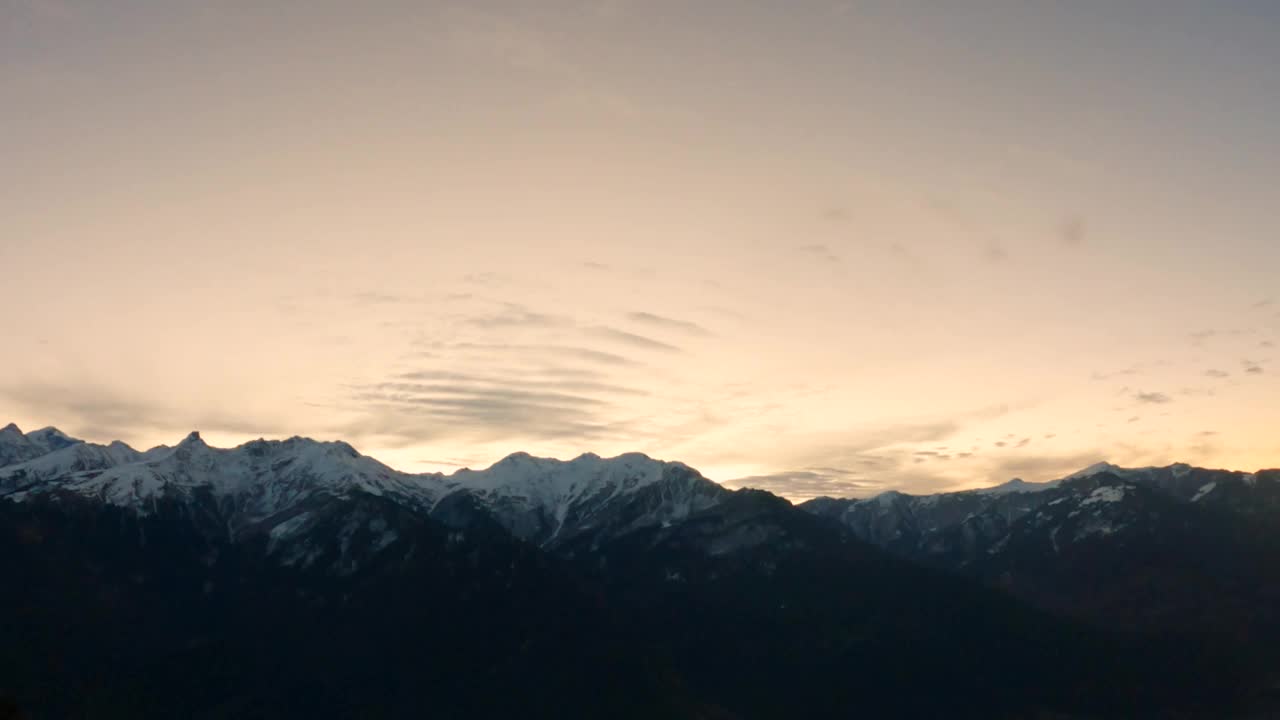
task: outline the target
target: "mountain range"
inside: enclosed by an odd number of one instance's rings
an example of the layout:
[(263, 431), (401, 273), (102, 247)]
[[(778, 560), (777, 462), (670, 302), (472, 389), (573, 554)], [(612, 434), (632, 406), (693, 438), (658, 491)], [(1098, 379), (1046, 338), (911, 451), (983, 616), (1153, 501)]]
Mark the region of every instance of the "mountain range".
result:
[(634, 454), (557, 461), (516, 453), (486, 469), (445, 475), (400, 473), (339, 442), (257, 440), (229, 450), (210, 447), (194, 432), (175, 446), (146, 450), (78, 441), (53, 428), (27, 433), (12, 425), (0, 430), (0, 578), (0, 688), (33, 717), (593, 717), (758, 718), (807, 717), (1265, 717), (1272, 711), (1280, 661), (1280, 574), (1273, 566), (1279, 548), (1280, 472), (1237, 473), (1188, 467), (1126, 469), (1101, 464), (1049, 484), (1014, 482), (988, 489), (926, 496), (887, 493), (868, 499), (821, 498), (797, 505), (760, 490), (727, 490), (685, 465)]

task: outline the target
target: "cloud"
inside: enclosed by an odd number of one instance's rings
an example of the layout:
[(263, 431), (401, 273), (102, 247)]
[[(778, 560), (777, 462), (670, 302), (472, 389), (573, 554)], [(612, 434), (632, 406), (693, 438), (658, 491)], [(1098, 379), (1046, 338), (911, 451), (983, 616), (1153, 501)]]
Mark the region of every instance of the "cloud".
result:
[(1113, 379), (1117, 377), (1137, 375), (1142, 371), (1137, 367), (1130, 367), (1119, 371), (1105, 372), (1096, 371), (1091, 374), (1091, 379), (1095, 381), (1105, 381)]
[(1172, 402), (1173, 398), (1162, 392), (1139, 392), (1132, 397), (1139, 403), (1148, 404), (1166, 404)]
[(480, 388), (436, 384), (383, 383), (356, 389), (349, 398), (359, 412), (359, 419), (344, 423), (342, 430), (357, 437), (374, 435), (406, 445), (443, 439), (511, 442), (570, 439), (588, 441), (625, 435), (627, 423), (613, 420), (617, 413), (605, 398), (564, 392), (544, 392), (506, 388)]
[(1014, 456), (1003, 459), (991, 468), (992, 475), (1000, 481), (1006, 480), (1012, 477), (1019, 477), (1032, 482), (1040, 482), (1059, 479), (1104, 459), (1102, 453), (1093, 451), (1063, 455), (1041, 456)]
[(27, 410), (29, 414), (47, 417), (49, 422), (72, 434), (100, 442), (107, 442), (118, 439), (131, 442), (140, 437), (157, 433), (194, 430), (245, 435), (277, 435), (281, 429), (271, 422), (240, 415), (230, 411), (182, 408), (144, 399), (90, 382), (62, 383), (25, 382), (19, 385), (0, 387), (0, 396), (8, 403)]
[(429, 465), (443, 466), (457, 468), (468, 468), (479, 462), (475, 459), (453, 458), (419, 458), (418, 462), (422, 464)]
[[(605, 440), (630, 445), (652, 435), (655, 422), (638, 423), (631, 415), (633, 401), (650, 393), (636, 384), (643, 375), (644, 364), (622, 354), (581, 346), (546, 343), (464, 342), (419, 342), (415, 345), (437, 355), (420, 367), (391, 373), (379, 382), (362, 382), (348, 386), (342, 411), (356, 418), (342, 421), (341, 431), (360, 437), (376, 437), (379, 444), (402, 447), (433, 442), (502, 442), (517, 447), (541, 441), (586, 443)], [(503, 303), (496, 311), (461, 318), (462, 323), (485, 330), (527, 327), (537, 328), (573, 326), (570, 318), (537, 312), (515, 303)], [(633, 333), (602, 327), (576, 328), (572, 331), (639, 349), (679, 352), (677, 347)]]
[(375, 291), (366, 291), (353, 294), (351, 298), (357, 305), (388, 305), (405, 303), (411, 300), (405, 296)]
[[(485, 272), (468, 274), (463, 277), (463, 282), (472, 285), (487, 287), (494, 286), (508, 282), (509, 278), (501, 274), (490, 271)], [(469, 297), (469, 293), (462, 296)]]
[(545, 368), (513, 370), (506, 374), (482, 374), (427, 370), (409, 372), (398, 375), (397, 380), (426, 382), (448, 383), (450, 387), (466, 386), (481, 387), (502, 387), (529, 390), (584, 392), (637, 396), (647, 395), (647, 392), (626, 386), (593, 380), (582, 379), (581, 371), (577, 369)]
[(1208, 369), (1204, 374), (1209, 377), (1216, 378), (1226, 378), (1230, 376), (1230, 373), (1222, 370), (1216, 369)]
[(573, 406), (606, 404), (604, 400), (593, 397), (563, 392), (542, 391), (503, 387), (486, 387), (468, 386), (443, 383), (412, 383), (388, 382), (373, 386), (374, 392), (392, 394), (398, 397), (407, 398), (405, 402), (446, 407), (464, 404), (484, 405), (490, 403), (511, 404), (522, 403)]
[(502, 308), (495, 312), (466, 317), (463, 322), (478, 327), (488, 329), (495, 329), (517, 327), (558, 327), (572, 324), (572, 320), (565, 316), (547, 314), (532, 311), (520, 305), (506, 302)]
[(670, 330), (701, 337), (710, 337), (712, 333), (696, 323), (670, 318), (647, 312), (640, 311), (628, 313), (626, 317), (632, 322), (663, 330)]
[(846, 208), (837, 206), (831, 206), (823, 210), (820, 214), (821, 218), (827, 222), (839, 224), (846, 222), (849, 218), (849, 213)]
[(731, 479), (723, 482), (727, 487), (763, 489), (796, 502), (801, 502), (818, 497), (855, 498), (867, 497), (891, 490), (908, 493), (927, 494), (952, 485), (954, 481), (921, 469), (911, 461), (895, 460), (890, 470), (859, 471), (820, 467), (808, 467), (800, 469)]
[(999, 263), (1009, 259), (1009, 254), (1006, 248), (997, 241), (993, 240), (988, 242), (983, 251), (983, 258), (987, 261), (993, 263)]
[(852, 472), (824, 469), (805, 469), (744, 477), (723, 481), (727, 487), (761, 489), (797, 501), (802, 501), (822, 496), (833, 497), (853, 497), (875, 492), (880, 486)]
[(629, 346), (637, 349), (670, 353), (682, 353), (682, 349), (674, 345), (630, 332), (602, 326), (597, 326), (585, 330), (588, 334), (594, 337)]
[(1256, 362), (1246, 360), (1241, 362), (1245, 373), (1257, 375), (1265, 372), (1261, 364)]
[(808, 257), (823, 261), (829, 263), (839, 263), (840, 257), (830, 247), (824, 244), (809, 244), (798, 247), (799, 252)]
[(1194, 332), (1189, 334), (1192, 344), (1198, 346), (1203, 345), (1205, 341), (1209, 340), (1218, 335), (1217, 330), (1207, 329)]
[(456, 360), (456, 352), (478, 355), (489, 361), (496, 357), (509, 357), (518, 358), (523, 364), (540, 358), (562, 360), (566, 359), (607, 366), (628, 367), (636, 367), (642, 364), (632, 358), (612, 353), (585, 347), (545, 344), (475, 343), (471, 342), (455, 343), (428, 342), (415, 344), (431, 349), (427, 351), (450, 355)]
[(1060, 228), (1058, 237), (1061, 244), (1071, 247), (1077, 247), (1084, 244), (1086, 231), (1085, 226), (1082, 220), (1078, 218), (1070, 218), (1063, 222)]
[[(802, 499), (819, 495), (863, 496), (888, 489), (928, 492), (955, 485), (955, 479), (930, 472), (914, 460), (941, 461), (945, 452), (908, 447), (925, 443), (937, 449), (939, 443), (959, 431), (962, 420), (996, 412), (992, 407), (959, 416), (953, 420), (895, 424), (787, 438), (782, 430), (775, 439), (776, 452), (769, 452), (769, 462), (794, 469), (727, 481), (732, 487), (740, 483), (763, 488), (792, 499)], [(748, 443), (730, 444), (713, 459), (703, 461), (719, 463), (756, 462), (760, 460), (759, 449)], [(788, 478), (794, 478), (794, 484), (788, 484)], [(801, 472), (815, 475), (796, 475)]]

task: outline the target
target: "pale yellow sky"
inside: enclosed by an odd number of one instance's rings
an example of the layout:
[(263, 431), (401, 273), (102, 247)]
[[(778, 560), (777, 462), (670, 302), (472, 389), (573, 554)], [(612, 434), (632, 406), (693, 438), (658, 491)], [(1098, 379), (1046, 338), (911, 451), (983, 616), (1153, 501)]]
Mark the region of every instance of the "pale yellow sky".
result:
[(638, 451), (691, 464), (718, 481), (764, 487), (793, 498), (958, 488), (1056, 477), (1101, 459), (1126, 464), (1186, 462), (1251, 470), (1279, 464), (1280, 234), (1277, 230), (1280, 14), (1264, 3), (1120, 2), (1038, 3), (986, 0), (941, 9), (916, 2), (235, 2), (0, 1), (0, 333), (0, 414), (29, 429), (50, 423), (93, 440), (169, 445), (194, 428), (216, 445), (296, 434), (339, 439), (406, 471), (484, 466), (515, 450), (561, 457)]

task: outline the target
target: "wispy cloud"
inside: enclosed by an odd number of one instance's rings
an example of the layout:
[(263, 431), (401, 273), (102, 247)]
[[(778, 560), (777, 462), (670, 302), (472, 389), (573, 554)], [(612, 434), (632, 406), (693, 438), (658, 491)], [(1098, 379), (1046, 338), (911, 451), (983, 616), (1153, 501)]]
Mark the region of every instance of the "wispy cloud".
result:
[(824, 244), (808, 244), (797, 247), (802, 256), (828, 263), (839, 263), (840, 257), (830, 247)]
[(1084, 244), (1086, 235), (1086, 229), (1083, 220), (1079, 218), (1070, 218), (1063, 222), (1059, 230), (1058, 238), (1061, 244), (1070, 247), (1077, 247)]
[(351, 300), (358, 305), (392, 305), (404, 303), (410, 301), (408, 297), (401, 295), (377, 291), (365, 291), (356, 293), (351, 296)]
[(1201, 346), (1207, 341), (1213, 338), (1219, 334), (1218, 331), (1211, 329), (1206, 329), (1190, 333), (1189, 336), (1192, 344), (1196, 346)]
[(830, 469), (807, 469), (743, 477), (724, 481), (725, 486), (736, 488), (751, 488), (764, 490), (799, 501), (825, 496), (832, 497), (855, 497), (877, 492), (880, 488), (876, 483), (868, 481), (855, 472)]
[(995, 240), (990, 240), (984, 247), (982, 253), (983, 259), (991, 263), (1001, 263), (1009, 258), (1009, 253), (1003, 244)]
[(682, 349), (674, 345), (638, 334), (603, 326), (596, 326), (584, 330), (588, 335), (617, 344), (625, 345), (634, 349), (672, 353), (681, 353)]
[(176, 407), (110, 388), (91, 381), (65, 383), (26, 382), (19, 384), (0, 387), (0, 396), (7, 404), (25, 409), (32, 414), (45, 417), (71, 434), (102, 442), (119, 439), (130, 442), (161, 432), (172, 432), (175, 426), (196, 430), (246, 435), (277, 435), (282, 429), (269, 420), (247, 416), (236, 409), (221, 409)]
[(1138, 392), (1132, 398), (1139, 403), (1146, 404), (1166, 404), (1172, 402), (1173, 398), (1162, 392)]
[(1096, 381), (1106, 381), (1120, 377), (1135, 376), (1143, 373), (1143, 366), (1139, 365), (1136, 365), (1113, 371), (1096, 371), (1091, 374), (1091, 378)]
[(521, 305), (510, 303), (504, 303), (502, 308), (497, 311), (463, 317), (465, 323), (478, 327), (488, 329), (496, 329), (516, 327), (559, 327), (571, 325), (573, 320), (566, 316), (535, 312)]
[(693, 336), (708, 337), (713, 334), (703, 327), (695, 323), (666, 317), (648, 312), (639, 311), (626, 314), (627, 319), (635, 323), (651, 327), (660, 330), (666, 330), (680, 332)]
[(349, 399), (358, 411), (358, 419), (346, 422), (342, 430), (357, 436), (374, 435), (406, 445), (445, 440), (502, 441), (514, 444), (531, 441), (572, 439), (590, 441), (626, 434), (626, 423), (618, 421), (607, 400), (587, 394), (460, 386), (440, 384), (382, 383), (373, 386), (356, 389)]
[(1003, 458), (993, 466), (990, 471), (996, 483), (1014, 477), (1019, 477), (1025, 480), (1036, 482), (1058, 479), (1105, 459), (1104, 453), (1097, 451), (1091, 451), (1060, 455), (1045, 455), (1015, 456)]
[(553, 360), (570, 360), (600, 365), (622, 367), (637, 367), (643, 364), (633, 358), (592, 348), (569, 345), (471, 342), (445, 343), (433, 341), (422, 341), (414, 344), (428, 352), (457, 361), (470, 355), (490, 359), (509, 357), (518, 357), (524, 362), (540, 359)]
[[(1009, 410), (1003, 406), (994, 406), (958, 415), (954, 418), (925, 422), (890, 424), (810, 437), (779, 437), (779, 447), (784, 448), (779, 461), (794, 468), (730, 481), (729, 485), (760, 487), (793, 499), (803, 499), (820, 495), (843, 496), (864, 496), (891, 489), (907, 492), (933, 492), (957, 485), (956, 478), (934, 472), (933, 466), (945, 467), (954, 462), (973, 458), (974, 452), (961, 453), (943, 449), (942, 442), (958, 433), (966, 422), (998, 417)], [(753, 459), (749, 447), (725, 451), (720, 460), (728, 463)]]

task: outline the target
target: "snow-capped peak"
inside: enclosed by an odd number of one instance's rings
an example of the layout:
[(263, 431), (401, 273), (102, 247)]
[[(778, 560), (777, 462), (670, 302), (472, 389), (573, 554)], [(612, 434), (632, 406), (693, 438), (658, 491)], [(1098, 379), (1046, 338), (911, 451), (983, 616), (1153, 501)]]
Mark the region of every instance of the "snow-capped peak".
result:
[(257, 440), (232, 449), (211, 448), (194, 431), (174, 448), (137, 453), (123, 444), (106, 447), (86, 444), (74, 445), (35, 461), (39, 467), (12, 466), (0, 472), (0, 478), (14, 476), (8, 488), (36, 494), (60, 489), (144, 512), (158, 499), (191, 499), (204, 492), (228, 503), (241, 523), (267, 517), (318, 495), (341, 496), (357, 491), (392, 497), (411, 505), (427, 505), (444, 490), (429, 477), (397, 472), (370, 458), (359, 455), (344, 443), (326, 443), (296, 438), (284, 441)]
[(84, 442), (68, 435), (55, 427), (49, 426), (26, 434), (26, 438), (46, 452), (52, 452)]
[(626, 531), (631, 528), (670, 522), (715, 504), (727, 491), (681, 463), (659, 461), (637, 452), (608, 458), (588, 453), (567, 461), (533, 457), (526, 453), (514, 453), (482, 471), (464, 469), (440, 480), (450, 493), (466, 493), (475, 497), (518, 537), (542, 544), (562, 542), (586, 530)]
[(16, 501), (67, 493), (151, 514), (162, 503), (213, 503), (233, 534), (286, 522), (313, 505), (358, 494), (381, 496), (405, 507), (434, 513), (446, 497), (469, 495), (520, 538), (540, 543), (566, 542), (586, 532), (623, 533), (642, 527), (667, 524), (714, 505), (729, 492), (683, 464), (658, 460), (636, 452), (609, 458), (587, 453), (570, 460), (539, 458), (524, 452), (513, 453), (484, 470), (462, 469), (451, 475), (401, 473), (359, 453), (349, 444), (294, 437), (286, 440), (255, 440), (231, 449), (210, 447), (195, 430), (174, 447), (162, 446), (140, 453), (119, 442), (108, 446), (78, 442), (50, 430), (46, 437), (64, 444), (44, 453), (23, 435), (15, 433), (13, 458), (0, 471), (0, 495)]
[(40, 485), (47, 482), (68, 482), (107, 470), (111, 468), (136, 462), (142, 458), (142, 454), (122, 442), (117, 441), (108, 446), (76, 441), (28, 460), (0, 468), (0, 495), (26, 490), (39, 489)]
[(1090, 477), (1104, 473), (1122, 473), (1125, 469), (1107, 462), (1100, 462), (1089, 466), (1066, 477), (1064, 480), (1072, 480)]
[(35, 442), (23, 433), (16, 424), (11, 423), (0, 429), (0, 467), (28, 460), (48, 452), (48, 448)]
[(630, 492), (659, 480), (667, 464), (638, 453), (625, 454), (608, 460), (593, 454), (585, 454), (568, 461), (534, 457), (523, 451), (509, 455), (482, 472), (466, 469), (457, 471), (446, 480), (449, 485), (480, 493), (507, 496), (519, 496), (556, 505), (607, 486), (618, 492)]
[(68, 435), (56, 427), (48, 426), (29, 433), (27, 437), (33, 437), (37, 436), (44, 437), (53, 437), (68, 441), (77, 442), (77, 440)]
[(1030, 483), (1018, 478), (1014, 478), (1004, 483), (991, 487), (978, 489), (976, 493), (987, 495), (1001, 495), (1013, 493), (1025, 493), (1038, 492), (1051, 489), (1058, 486), (1061, 481), (1052, 481), (1040, 483)]

